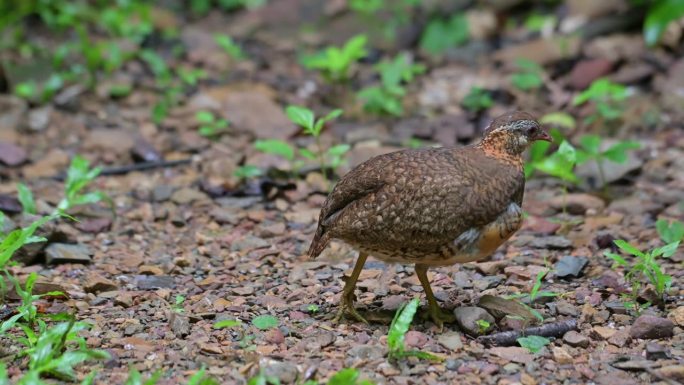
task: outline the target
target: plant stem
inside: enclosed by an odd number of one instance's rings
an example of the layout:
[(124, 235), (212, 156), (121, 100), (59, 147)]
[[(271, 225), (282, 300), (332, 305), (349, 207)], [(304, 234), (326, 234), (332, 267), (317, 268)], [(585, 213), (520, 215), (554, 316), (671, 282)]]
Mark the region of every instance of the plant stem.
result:
[(328, 182), (328, 178), (327, 171), (325, 163), (324, 155), (322, 145), (320, 139), (320, 135), (316, 135), (315, 140), (318, 152), (318, 156), (322, 174), (323, 174), (324, 178), (326, 181), (327, 184)]
[(602, 185), (602, 186), (603, 191), (606, 196), (609, 194), (607, 180), (605, 176), (605, 172), (603, 166), (603, 162), (601, 158), (597, 157), (595, 159), (597, 166)]

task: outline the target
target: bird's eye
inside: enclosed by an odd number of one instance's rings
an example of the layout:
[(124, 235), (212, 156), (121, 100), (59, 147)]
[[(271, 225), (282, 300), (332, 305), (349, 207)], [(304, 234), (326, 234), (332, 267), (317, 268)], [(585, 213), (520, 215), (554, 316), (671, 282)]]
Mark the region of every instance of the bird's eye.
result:
[(536, 127), (534, 126), (529, 126), (531, 127), (527, 127), (525, 131), (526, 135), (530, 136), (536, 133)]

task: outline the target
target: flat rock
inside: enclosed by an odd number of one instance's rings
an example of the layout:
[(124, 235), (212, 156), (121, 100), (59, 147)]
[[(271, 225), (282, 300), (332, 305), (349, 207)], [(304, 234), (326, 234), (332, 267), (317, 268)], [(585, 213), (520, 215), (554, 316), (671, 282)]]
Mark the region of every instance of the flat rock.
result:
[(374, 360), (379, 359), (384, 357), (384, 350), (382, 347), (375, 345), (356, 345), (347, 351), (347, 355), (354, 358), (364, 360)]
[(19, 166), (27, 161), (27, 152), (23, 148), (16, 145), (12, 143), (4, 142), (0, 142), (0, 163), (5, 165), (11, 167)]
[(182, 338), (190, 334), (190, 322), (188, 317), (184, 315), (177, 312), (171, 311), (169, 318), (169, 325), (171, 329), (178, 338)]
[(673, 335), (674, 323), (668, 319), (650, 315), (643, 315), (636, 319), (636, 320), (631, 327), (630, 332), (630, 337), (637, 339), (657, 339), (670, 337)]
[(93, 129), (85, 142), (85, 146), (95, 149), (111, 151), (117, 154), (125, 154), (130, 152), (134, 148), (135, 143), (131, 134), (124, 130), (120, 129)]
[(666, 378), (675, 380), (680, 382), (684, 381), (684, 365), (667, 365), (655, 370), (662, 378)]
[(296, 365), (285, 361), (278, 361), (270, 359), (265, 360), (261, 360), (260, 365), (264, 370), (264, 375), (268, 377), (273, 377), (278, 378), (281, 383), (288, 384), (294, 383), (297, 378), (299, 374)]
[(175, 288), (176, 285), (173, 277), (166, 275), (139, 275), (135, 277), (135, 283), (136, 287), (140, 290), (171, 289)]
[(172, 194), (171, 199), (174, 203), (179, 204), (188, 204), (192, 203), (196, 201), (202, 201), (210, 199), (205, 193), (193, 188), (186, 187), (180, 189), (176, 191)]
[(542, 249), (564, 249), (571, 248), (573, 244), (570, 240), (562, 236), (556, 235), (555, 236), (537, 237), (530, 240), (527, 245), (531, 247)]
[(563, 256), (555, 265), (555, 275), (560, 278), (578, 277), (581, 276), (582, 271), (588, 263), (588, 259), (584, 257), (568, 256)]
[(457, 351), (463, 348), (463, 345), (461, 333), (457, 332), (445, 332), (447, 333), (440, 334), (437, 339), (438, 343), (447, 348), (453, 351)]
[(577, 63), (573, 68), (570, 74), (569, 85), (576, 90), (584, 90), (595, 80), (611, 72), (613, 64), (610, 60), (602, 58), (598, 58), (594, 59), (583, 60)]
[(235, 241), (231, 245), (231, 251), (237, 251), (250, 250), (264, 248), (271, 246), (269, 242), (261, 238), (252, 235), (248, 235)]
[(553, 347), (552, 348), (552, 353), (555, 361), (560, 364), (562, 365), (569, 364), (573, 363), (573, 357), (564, 349), (561, 347), (555, 346)]
[(563, 341), (569, 345), (573, 347), (587, 348), (589, 346), (590, 342), (589, 338), (576, 331), (572, 330), (567, 332), (563, 337)]
[(617, 331), (618, 330), (612, 328), (601, 326), (594, 326), (591, 330), (591, 334), (593, 338), (600, 340), (606, 340), (613, 336)]
[(576, 56), (580, 49), (580, 41), (579, 37), (562, 37), (562, 39), (558, 38), (547, 39), (541, 38), (517, 45), (508, 46), (498, 51), (493, 55), (495, 60), (513, 64), (517, 58), (525, 58), (533, 61), (541, 65), (551, 64), (563, 59)]
[(521, 347), (510, 346), (512, 347), (493, 347), (488, 349), (487, 352), (508, 361), (524, 364), (530, 363), (534, 360), (534, 356), (525, 349)]
[(605, 202), (601, 199), (593, 195), (582, 193), (572, 193), (565, 196), (558, 196), (553, 198), (549, 201), (549, 205), (556, 210), (561, 211), (565, 205), (567, 212), (573, 215), (584, 215), (589, 210), (600, 212), (605, 208)]
[(101, 292), (114, 291), (118, 289), (118, 285), (114, 282), (108, 279), (107, 279), (96, 273), (91, 273), (87, 278), (84, 286), (84, 290), (88, 293), (97, 293)]
[(47, 264), (62, 263), (87, 263), (91, 262), (92, 252), (88, 246), (80, 244), (50, 243), (45, 250), (46, 262)]
[(668, 314), (668, 318), (673, 321), (673, 322), (679, 326), (684, 326), (684, 306), (679, 306), (673, 310)]
[(456, 318), (456, 321), (461, 330), (472, 336), (479, 336), (481, 333), (479, 325), (477, 323), (478, 320), (482, 320), (487, 321), (491, 326), (496, 322), (493, 316), (483, 308), (472, 306), (468, 307), (459, 307), (454, 309), (453, 312)]

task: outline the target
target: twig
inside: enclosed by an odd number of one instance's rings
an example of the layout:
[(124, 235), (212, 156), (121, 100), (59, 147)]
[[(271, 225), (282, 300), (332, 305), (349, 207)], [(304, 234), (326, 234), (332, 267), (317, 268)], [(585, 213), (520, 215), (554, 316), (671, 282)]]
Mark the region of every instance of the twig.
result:
[[(191, 163), (192, 159), (190, 157), (185, 159), (166, 161), (165, 160), (159, 161), (144, 162), (128, 165), (103, 168), (99, 175), (100, 176), (123, 175), (135, 171), (141, 171), (159, 168), (173, 167)], [(65, 180), (66, 174), (64, 173), (60, 173), (55, 176), (54, 179), (61, 181)]]
[(577, 329), (577, 319), (571, 319), (569, 320), (546, 324), (540, 326), (527, 328), (522, 330), (508, 331), (485, 336), (478, 337), (477, 341), (487, 345), (502, 345), (504, 346), (516, 344), (518, 338), (523, 336), (534, 335), (545, 337), (560, 337), (569, 331)]

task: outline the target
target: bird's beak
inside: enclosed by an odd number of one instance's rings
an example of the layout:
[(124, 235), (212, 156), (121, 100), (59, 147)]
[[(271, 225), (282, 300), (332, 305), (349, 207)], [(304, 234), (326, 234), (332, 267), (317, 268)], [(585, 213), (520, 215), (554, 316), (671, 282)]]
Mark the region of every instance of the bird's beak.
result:
[(553, 141), (553, 139), (549, 134), (549, 133), (542, 128), (540, 127), (538, 131), (538, 133), (534, 139), (535, 140), (539, 140), (551, 142)]

